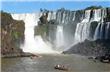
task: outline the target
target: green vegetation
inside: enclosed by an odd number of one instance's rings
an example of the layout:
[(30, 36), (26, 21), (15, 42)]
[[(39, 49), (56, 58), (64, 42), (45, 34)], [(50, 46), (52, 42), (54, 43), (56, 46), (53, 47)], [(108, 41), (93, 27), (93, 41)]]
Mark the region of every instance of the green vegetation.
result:
[(1, 51), (2, 55), (6, 54), (5, 55), (12, 53), (18, 52), (21, 51), (19, 47), (20, 42), (23, 41), (24, 37), (24, 22), (22, 21), (18, 21), (13, 19), (10, 14), (5, 12), (1, 11)]
[[(47, 10), (43, 10), (47, 12), (45, 14), (41, 14), (43, 15), (39, 18), (40, 22), (39, 20), (38, 25), (39, 26), (35, 27), (35, 35), (41, 35), (43, 37), (47, 34), (48, 28), (48, 20), (47, 19), (48, 15), (48, 11)], [(41, 10), (42, 12), (42, 9)]]
[(44, 24), (42, 25), (38, 25), (35, 29), (35, 35), (39, 35), (44, 36), (44, 34), (46, 34), (48, 30), (48, 24)]
[(15, 31), (13, 32), (12, 33), (13, 38), (18, 39), (19, 39), (20, 35), (21, 35), (20, 32)]

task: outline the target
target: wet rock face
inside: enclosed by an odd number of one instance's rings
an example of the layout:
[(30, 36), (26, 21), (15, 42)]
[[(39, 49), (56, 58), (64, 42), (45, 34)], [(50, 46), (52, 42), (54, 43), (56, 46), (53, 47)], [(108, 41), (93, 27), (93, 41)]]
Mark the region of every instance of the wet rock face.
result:
[(104, 19), (106, 22), (110, 22), (110, 8), (106, 8), (107, 13), (107, 17)]
[(48, 20), (47, 21), (48, 13), (48, 12), (44, 13), (43, 13), (41, 17), (38, 19), (40, 19), (40, 23), (38, 24), (42, 23), (40, 24), (47, 24)]
[(91, 21), (90, 27), (90, 31), (89, 35), (93, 40), (94, 37), (95, 31), (98, 24), (98, 22), (97, 21), (93, 21), (92, 23)]
[(24, 22), (22, 21), (17, 21), (13, 19), (12, 18), (10, 14), (9, 13), (1, 12), (1, 53), (2, 55), (15, 54), (19, 54), (23, 51), (20, 49), (20, 44), (23, 43), (24, 35), (24, 28), (25, 30), (24, 26)]
[(110, 45), (110, 40), (101, 40), (91, 41), (85, 40), (84, 42), (76, 44), (76, 45), (72, 47), (68, 50), (63, 52), (65, 54), (75, 54), (73, 53), (78, 54), (89, 56), (103, 56), (107, 54), (110, 54), (110, 48), (109, 43)]
[(58, 33), (57, 26), (62, 26), (62, 31), (60, 35), (58, 36), (62, 36), (61, 35), (65, 38), (62, 39), (63, 44), (64, 42), (63, 46), (59, 47), (60, 48), (64, 47), (63, 48), (63, 49), (75, 44), (80, 43), (78, 42), (82, 42), (87, 39), (87, 40), (94, 41), (92, 40), (103, 39), (110, 39), (110, 32), (109, 34), (110, 30), (110, 10), (109, 6), (108, 8), (103, 8), (99, 6), (98, 7), (96, 6), (92, 6), (87, 8), (86, 9), (74, 11), (64, 9), (64, 8), (59, 9), (55, 12), (51, 11), (53, 12), (46, 10), (41, 10), (42, 12), (41, 11), (42, 17), (41, 15), (40, 20), (38, 24), (39, 24), (39, 28), (37, 28), (39, 32), (36, 32), (36, 34), (38, 33), (43, 36), (45, 35), (44, 40), (46, 36), (46, 39), (49, 41), (55, 46), (57, 43), (58, 34), (57, 36)]

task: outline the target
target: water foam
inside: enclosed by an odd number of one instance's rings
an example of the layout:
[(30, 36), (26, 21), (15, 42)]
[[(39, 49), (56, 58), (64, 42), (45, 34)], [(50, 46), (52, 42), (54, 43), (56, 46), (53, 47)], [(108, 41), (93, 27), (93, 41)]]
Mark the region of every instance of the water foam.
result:
[(59, 53), (55, 51), (54, 51), (50, 45), (44, 42), (41, 36), (34, 36), (34, 30), (35, 26), (39, 25), (38, 24), (39, 18), (39, 13), (35, 13), (29, 14), (30, 13), (26, 14), (12, 14), (12, 17), (17, 20), (23, 20), (25, 23), (25, 31), (24, 36), (25, 34), (25, 39), (24, 44), (20, 47), (22, 48), (24, 52), (39, 53)]

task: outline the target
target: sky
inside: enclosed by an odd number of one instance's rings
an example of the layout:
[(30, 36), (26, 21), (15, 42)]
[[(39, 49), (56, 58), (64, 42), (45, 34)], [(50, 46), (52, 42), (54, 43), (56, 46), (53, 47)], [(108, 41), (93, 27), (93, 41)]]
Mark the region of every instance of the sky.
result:
[(22, 0), (15, 1), (11, 0), (5, 1), (6, 0), (2, 1), (1, 2), (1, 8), (0, 9), (6, 12), (13, 13), (29, 13), (36, 12), (40, 11), (40, 8), (44, 9), (53, 10), (51, 11), (56, 11), (58, 9), (63, 8), (71, 10), (78, 10), (83, 9), (90, 6), (99, 6), (106, 7), (110, 7), (110, 1), (97, 1), (99, 0), (95, 1), (79, 1), (81, 0), (75, 1), (38, 1), (32, 0), (34, 1), (27, 1), (29, 0), (25, 1), (20, 1)]

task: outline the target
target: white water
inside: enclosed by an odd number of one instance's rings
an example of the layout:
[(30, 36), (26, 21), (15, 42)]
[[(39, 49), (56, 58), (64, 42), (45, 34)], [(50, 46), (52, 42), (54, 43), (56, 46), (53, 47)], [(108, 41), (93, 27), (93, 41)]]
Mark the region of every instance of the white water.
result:
[(94, 14), (93, 21), (100, 21), (101, 17), (101, 9), (96, 9), (98, 10), (93, 10)]
[(75, 11), (73, 17), (72, 21), (76, 20), (75, 19), (76, 12)]
[[(93, 16), (94, 17), (90, 18), (90, 14), (91, 10), (86, 10), (85, 13), (85, 18), (80, 22), (82, 23), (78, 23), (76, 29), (75, 36), (74, 41), (75, 39), (75, 44), (79, 42), (81, 42), (85, 40), (86, 39), (91, 40), (91, 38), (89, 38), (90, 30), (90, 26), (91, 22), (95, 21), (99, 22), (101, 19), (101, 9), (96, 9), (98, 10), (93, 10)], [(92, 40), (96, 40), (97, 39), (99, 35), (98, 35), (100, 23), (99, 23), (97, 27), (94, 35), (94, 39)]]
[[(73, 46), (73, 45), (83, 41), (86, 39), (90, 40), (95, 40), (99, 38), (101, 38), (101, 36), (103, 36), (102, 30), (103, 31), (104, 31), (103, 29), (104, 25), (103, 23), (103, 19), (106, 15), (106, 13), (104, 9), (102, 12), (102, 9), (97, 9), (95, 10), (94, 8), (93, 12), (93, 16), (91, 18), (90, 14), (91, 10), (86, 10), (84, 15), (82, 16), (76, 16), (77, 14), (76, 12), (66, 11), (53, 12), (49, 12), (47, 20), (49, 21), (50, 20), (56, 20), (57, 26), (56, 30), (56, 34), (54, 32), (54, 30), (52, 33), (52, 30), (48, 30), (51, 32), (48, 32), (53, 34), (51, 37), (49, 36), (49, 40), (51, 41), (51, 38), (54, 38), (52, 40), (55, 38), (54, 43), (57, 49), (58, 48), (63, 48), (64, 51), (64, 47), (66, 47)], [(45, 42), (43, 40), (41, 36), (34, 36), (34, 27), (38, 25), (37, 22), (39, 21), (39, 17), (43, 14), (41, 13), (34, 13), (30, 14), (12, 14), (13, 18), (19, 20), (24, 20), (25, 24), (25, 43), (23, 47), (22, 45), (23, 50), (26, 52), (30, 52), (47, 53), (53, 53), (56, 52), (52, 50), (52, 47), (49, 43), (49, 45)], [(77, 24), (74, 36), (71, 36), (74, 34), (70, 34), (72, 27), (69, 31), (70, 26), (69, 28), (64, 27), (67, 26), (68, 26), (74, 23), (75, 19), (77, 23), (77, 18), (77, 17), (81, 19), (78, 20), (82, 20), (82, 21), (78, 23)], [(94, 38), (92, 39), (92, 36), (90, 39), (90, 30), (91, 22), (92, 22), (97, 20), (98, 24), (95, 30)], [(108, 38), (107, 35), (108, 37), (108, 32), (110, 25), (108, 24), (107, 23), (105, 35), (107, 39)], [(74, 37), (74, 40), (71, 38)], [(66, 33), (68, 32), (70, 32), (70, 33)], [(73, 31), (71, 32), (73, 33)], [(54, 35), (55, 34), (55, 36), (53, 36)], [(67, 32), (66, 31), (67, 29)]]
[(56, 19), (56, 12), (52, 12), (54, 11), (48, 13), (48, 19), (47, 17), (48, 22), (50, 20)]
[(105, 36), (106, 34), (105, 38), (108, 39), (110, 37), (108, 37), (110, 26), (110, 22), (108, 22), (106, 28)]
[(100, 36), (99, 32), (100, 34), (100, 30), (99, 29), (101, 24), (98, 24), (97, 28), (96, 28), (94, 36), (94, 40), (100, 39), (100, 37), (98, 36)]
[(34, 27), (38, 25), (39, 17), (39, 13), (35, 13), (29, 14), (30, 13), (26, 14), (12, 14), (12, 17), (17, 20), (23, 20), (25, 23), (25, 34), (24, 32), (25, 37), (25, 41), (23, 46), (20, 47), (22, 48), (24, 52), (39, 53), (58, 53), (56, 51), (52, 50), (51, 46), (49, 44), (47, 45), (48, 44), (44, 42), (41, 36), (34, 36)]
[[(95, 31), (94, 38), (94, 40), (101, 39), (102, 37), (103, 31), (102, 33), (103, 30), (102, 29), (104, 25), (103, 20), (104, 17), (106, 17), (106, 10), (103, 9), (101, 12), (101, 9), (97, 10), (96, 9), (95, 16), (96, 19), (95, 20), (97, 19), (97, 21), (101, 20), (101, 22), (99, 22), (97, 27)], [(105, 36), (105, 40), (107, 38), (108, 32), (107, 33), (109, 24), (106, 25), (108, 25), (106, 29)], [(102, 15), (101, 17), (101, 13), (102, 11)]]
[(90, 24), (88, 23), (90, 18), (90, 11), (92, 10), (89, 10), (85, 11), (85, 17), (82, 21), (82, 22), (77, 24), (75, 35), (74, 41), (75, 39), (75, 44), (79, 42), (81, 42), (88, 38), (89, 32), (89, 30)]
[(63, 30), (63, 26), (59, 26), (58, 24), (56, 34), (56, 47), (62, 47), (64, 44), (64, 39)]

